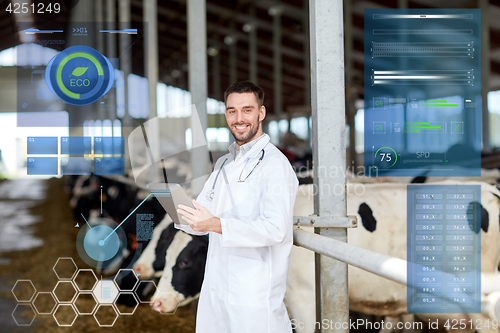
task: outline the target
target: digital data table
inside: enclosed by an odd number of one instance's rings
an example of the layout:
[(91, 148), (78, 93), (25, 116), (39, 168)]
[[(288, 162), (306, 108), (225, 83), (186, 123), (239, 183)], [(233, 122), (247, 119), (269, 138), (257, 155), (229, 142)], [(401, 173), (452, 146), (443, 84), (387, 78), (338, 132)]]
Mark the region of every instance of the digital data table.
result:
[(481, 217), (481, 189), (480, 185), (407, 185), (407, 274), (408, 278), (407, 301), (408, 313), (480, 313), (480, 299), (481, 295), (480, 276), (481, 243), (480, 239)]

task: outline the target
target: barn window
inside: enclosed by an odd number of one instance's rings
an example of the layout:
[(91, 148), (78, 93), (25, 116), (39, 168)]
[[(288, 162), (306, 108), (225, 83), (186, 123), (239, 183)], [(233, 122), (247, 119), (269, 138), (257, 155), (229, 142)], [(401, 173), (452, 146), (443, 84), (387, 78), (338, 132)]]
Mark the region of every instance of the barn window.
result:
[(489, 137), (491, 147), (500, 147), (500, 133), (498, 129), (500, 125), (500, 91), (490, 91), (487, 96), (487, 102), (489, 114), (489, 129), (490, 139)]
[(128, 107), (129, 115), (133, 118), (148, 118), (149, 114), (148, 85), (148, 79), (134, 74), (129, 74), (128, 79)]
[(124, 72), (120, 70), (116, 69), (115, 68), (115, 73), (116, 97), (115, 95), (116, 101), (116, 115), (118, 118), (122, 118), (126, 115), (125, 97), (124, 74)]
[(121, 121), (119, 119), (115, 119), (113, 122), (113, 136), (117, 137), (121, 137), (122, 135)]
[(105, 119), (102, 123), (102, 128), (103, 136), (105, 137), (109, 137), (113, 136), (113, 134), (112, 121), (109, 119)]

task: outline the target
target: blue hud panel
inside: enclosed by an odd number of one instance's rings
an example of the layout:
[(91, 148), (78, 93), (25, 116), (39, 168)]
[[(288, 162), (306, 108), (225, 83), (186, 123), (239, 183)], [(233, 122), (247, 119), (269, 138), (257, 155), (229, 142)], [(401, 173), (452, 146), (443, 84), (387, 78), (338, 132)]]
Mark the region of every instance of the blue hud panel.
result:
[(123, 155), (125, 150), (124, 141), (124, 137), (94, 137), (94, 154), (117, 155)]
[(61, 154), (80, 155), (91, 154), (91, 137), (61, 137)]
[(94, 160), (94, 175), (124, 175), (125, 171), (125, 163), (124, 157), (96, 157)]
[(407, 297), (407, 313), (480, 313), (481, 288), (480, 284), (481, 264), (481, 241), (480, 237), (481, 227), (481, 185), (407, 185), (407, 276), (408, 280)]
[(28, 157), (27, 162), (27, 175), (58, 175), (58, 157)]
[(481, 15), (479, 9), (365, 9), (364, 87), (364, 156), (366, 176), (480, 176), (481, 116), (481, 45)]
[[(52, 28), (38, 26), (26, 35), (30, 42), (17, 47), (17, 104), (17, 127), (68, 127), (68, 122), (58, 121), (59, 117), (52, 117), (52, 113), (65, 112), (66, 118), (77, 119), (83, 114), (91, 114), (97, 110), (105, 112), (114, 112), (122, 118), (126, 110), (134, 109), (143, 111), (140, 116), (148, 118), (147, 97), (135, 90), (136, 102), (128, 104), (123, 100), (126, 76), (113, 74), (122, 72), (118, 58), (109, 58), (98, 50), (92, 48), (93, 41), (100, 36), (126, 32), (128, 39), (128, 48), (142, 38), (148, 27), (147, 23), (133, 28), (129, 22), (118, 23), (113, 31), (96, 29), (98, 23), (94, 22), (62, 21), (54, 22)], [(31, 117), (32, 113), (42, 115), (44, 117)], [(51, 50), (46, 49), (52, 46)]]
[(91, 159), (84, 157), (61, 157), (61, 167), (62, 175), (91, 175)]
[(27, 154), (58, 154), (58, 137), (27, 137)]

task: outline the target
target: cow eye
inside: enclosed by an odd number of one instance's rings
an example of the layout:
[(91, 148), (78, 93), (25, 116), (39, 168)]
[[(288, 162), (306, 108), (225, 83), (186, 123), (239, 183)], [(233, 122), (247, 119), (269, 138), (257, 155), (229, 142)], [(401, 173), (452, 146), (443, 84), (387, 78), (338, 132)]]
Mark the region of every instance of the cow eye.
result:
[(178, 263), (179, 268), (186, 268), (190, 266), (191, 266), (191, 262), (186, 260), (183, 260)]

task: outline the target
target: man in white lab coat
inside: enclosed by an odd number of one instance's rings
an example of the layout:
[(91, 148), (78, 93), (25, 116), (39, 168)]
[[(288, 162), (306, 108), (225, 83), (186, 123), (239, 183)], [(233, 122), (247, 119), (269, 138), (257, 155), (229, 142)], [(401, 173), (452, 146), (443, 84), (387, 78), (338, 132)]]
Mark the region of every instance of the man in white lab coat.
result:
[(177, 224), (176, 227), (195, 235), (209, 234), (209, 246), (205, 274), (199, 301), (196, 328), (196, 333), (280, 333), (291, 333), (291, 324), (283, 301), (286, 288), (286, 282), (293, 237), (293, 209), (298, 183), (297, 178), (288, 160), (270, 141), (269, 136), (262, 132), (262, 122), (266, 114), (266, 109), (263, 104), (265, 94), (259, 87), (248, 81), (234, 83), (225, 91), (225, 114), (228, 127), (236, 141), (229, 147), (229, 153), (221, 157), (216, 163), (215, 168), (194, 204), (195, 209), (180, 204), (178, 210), (186, 224)]

